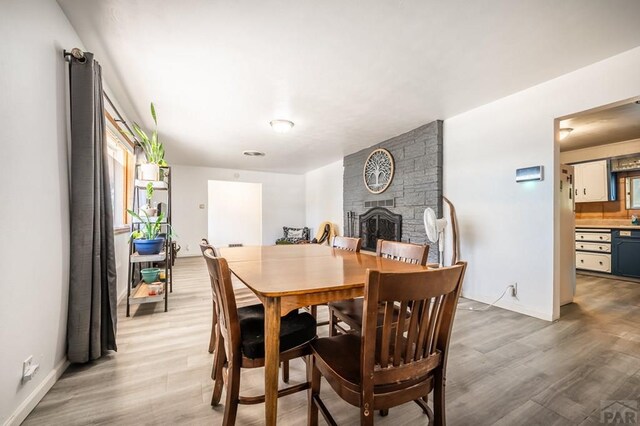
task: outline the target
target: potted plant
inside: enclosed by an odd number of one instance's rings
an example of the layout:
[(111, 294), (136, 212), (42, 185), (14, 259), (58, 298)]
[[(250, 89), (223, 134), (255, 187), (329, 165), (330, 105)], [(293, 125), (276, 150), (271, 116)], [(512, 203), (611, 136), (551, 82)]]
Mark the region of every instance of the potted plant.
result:
[(145, 215), (149, 217), (155, 217), (157, 213), (157, 208), (153, 207), (152, 203), (152, 199), (154, 191), (153, 184), (152, 182), (148, 182), (146, 186), (146, 204), (140, 208), (139, 213), (140, 216)]
[(163, 144), (158, 141), (157, 122), (157, 117), (154, 105), (152, 102), (150, 105), (151, 113), (155, 126), (150, 138), (147, 134), (137, 123), (133, 122), (133, 128), (138, 138), (145, 155), (147, 162), (140, 165), (140, 179), (145, 180), (155, 181), (159, 180), (159, 167), (168, 165), (163, 158), (165, 153)]
[(151, 220), (149, 216), (143, 214), (144, 218), (131, 210), (127, 210), (130, 215), (136, 219), (142, 224), (139, 230), (132, 232), (131, 237), (136, 251), (141, 255), (152, 255), (160, 253), (162, 249), (164, 241), (164, 238), (159, 236), (164, 218), (164, 213), (155, 219), (157, 220)]

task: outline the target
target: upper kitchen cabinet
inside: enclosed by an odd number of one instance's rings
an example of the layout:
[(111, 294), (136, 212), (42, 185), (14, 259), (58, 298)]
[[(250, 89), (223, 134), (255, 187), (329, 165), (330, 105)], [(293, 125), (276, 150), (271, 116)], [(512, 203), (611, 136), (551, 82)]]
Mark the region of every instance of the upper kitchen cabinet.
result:
[(578, 164), (574, 164), (575, 190), (575, 203), (588, 202), (601, 202), (609, 200), (609, 183), (608, 162), (605, 160), (596, 161)]

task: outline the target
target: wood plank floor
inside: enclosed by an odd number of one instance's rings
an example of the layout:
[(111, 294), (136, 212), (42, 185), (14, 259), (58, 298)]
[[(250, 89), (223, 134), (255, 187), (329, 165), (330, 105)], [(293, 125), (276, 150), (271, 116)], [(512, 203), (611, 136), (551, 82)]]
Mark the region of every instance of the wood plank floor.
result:
[[(458, 310), (448, 368), (447, 413), (448, 425), (597, 425), (600, 420), (600, 400), (640, 399), (640, 284), (580, 275), (576, 303), (565, 307), (561, 321), (550, 323), (496, 308), (483, 312)], [(212, 387), (210, 376), (211, 356), (207, 351), (210, 328), (211, 308), (209, 282), (202, 258), (178, 259), (175, 271), (174, 291), (170, 299), (169, 312), (163, 313), (160, 305), (134, 308), (132, 318), (125, 318), (123, 305), (119, 308), (118, 352), (89, 365), (70, 367), (25, 421), (24, 425), (201, 425), (221, 424), (223, 405), (213, 408), (209, 404)], [(300, 393), (279, 399), (279, 425), (306, 424), (306, 393)], [(341, 425), (358, 424), (359, 410), (341, 401), (325, 382), (322, 397)], [(389, 417), (376, 417), (376, 425), (427, 424), (417, 405), (412, 403), (390, 411)], [(263, 423), (263, 405), (239, 406), (237, 425), (259, 425)], [(243, 371), (241, 394), (262, 393), (262, 369)], [(304, 363), (297, 360), (291, 365), (291, 384), (304, 380)], [(462, 300), (460, 307), (483, 306), (479, 303)], [(240, 298), (245, 302), (252, 298), (243, 291)]]

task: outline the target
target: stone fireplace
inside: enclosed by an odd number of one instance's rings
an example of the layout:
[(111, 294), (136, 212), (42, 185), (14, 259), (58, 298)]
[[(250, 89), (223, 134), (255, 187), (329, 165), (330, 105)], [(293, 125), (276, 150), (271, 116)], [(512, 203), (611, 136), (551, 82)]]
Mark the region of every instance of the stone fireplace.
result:
[(358, 228), (359, 232), (359, 236), (362, 240), (362, 250), (375, 251), (378, 239), (397, 241), (401, 241), (402, 231), (402, 215), (393, 213), (385, 208), (375, 207), (360, 215)]
[[(345, 219), (344, 233), (348, 236), (359, 237), (363, 239), (362, 249), (375, 251), (378, 238), (423, 244), (428, 244), (423, 222), (423, 215), (425, 208), (430, 207), (434, 209), (438, 217), (442, 217), (442, 182), (443, 158), (442, 121), (435, 121), (350, 155), (344, 157), (344, 175), (343, 204)], [(377, 194), (369, 192), (363, 182), (363, 167), (370, 153), (377, 148), (383, 148), (389, 151), (394, 159), (395, 171), (391, 184), (384, 192)], [(429, 260), (434, 262), (437, 258), (437, 247), (431, 246)]]

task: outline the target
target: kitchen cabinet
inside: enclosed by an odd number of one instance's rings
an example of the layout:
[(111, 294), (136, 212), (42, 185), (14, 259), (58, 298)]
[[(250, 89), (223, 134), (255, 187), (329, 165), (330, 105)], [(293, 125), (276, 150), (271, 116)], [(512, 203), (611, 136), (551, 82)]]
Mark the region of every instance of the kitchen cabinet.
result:
[(615, 230), (613, 233), (613, 274), (628, 277), (640, 278), (640, 231), (630, 230)]
[(575, 203), (586, 202), (601, 202), (609, 200), (609, 183), (608, 162), (604, 160), (578, 164), (574, 164), (575, 187)]
[(576, 265), (576, 269), (606, 273), (612, 273), (611, 236), (611, 229), (582, 229), (578, 228), (575, 233)]

